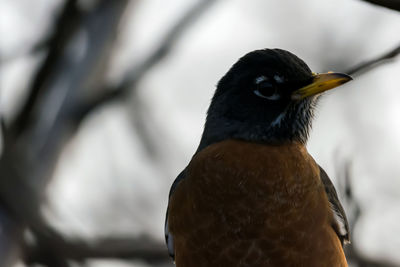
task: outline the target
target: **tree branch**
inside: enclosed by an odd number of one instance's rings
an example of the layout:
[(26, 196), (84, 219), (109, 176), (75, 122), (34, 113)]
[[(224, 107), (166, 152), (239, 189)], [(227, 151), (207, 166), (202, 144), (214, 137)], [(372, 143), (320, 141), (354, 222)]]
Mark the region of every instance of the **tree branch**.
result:
[(49, 52), (46, 57), (41, 67), (36, 74), (28, 95), (20, 110), (15, 117), (11, 129), (13, 135), (17, 136), (22, 133), (24, 129), (28, 126), (31, 119), (33, 109), (37, 101), (39, 96), (44, 89), (43, 85), (47, 80), (62, 52), (63, 52), (66, 41), (70, 36), (72, 32), (76, 30), (82, 18), (81, 14), (77, 8), (77, 0), (67, 0), (65, 3), (61, 13), (57, 20), (56, 25), (48, 41)]
[[(63, 237), (48, 227), (40, 211), (40, 205), (43, 199), (43, 192), (51, 176), (59, 155), (66, 141), (71, 138), (78, 125), (71, 123), (72, 111), (78, 106), (80, 99), (88, 84), (96, 84), (95, 88), (104, 83), (102, 72), (110, 54), (122, 13), (129, 1), (125, 0), (117, 0), (111, 1), (105, 0), (97, 1), (91, 10), (82, 13), (77, 5), (77, 0), (67, 0), (49, 42), (49, 52), (39, 69), (27, 97), (15, 118), (8, 127), (2, 122), (3, 145), (0, 157), (0, 204), (7, 212), (6, 216), (15, 220), (18, 225), (17, 234), (22, 233), (26, 227), (30, 230), (39, 244), (65, 244)], [(41, 247), (50, 258), (48, 265), (60, 267), (67, 266), (65, 259), (61, 253), (53, 253), (53, 245)], [(0, 256), (0, 266), (4, 266), (3, 260)]]
[(357, 239), (354, 238), (354, 230), (359, 220), (362, 216), (362, 210), (359, 201), (354, 193), (353, 188), (354, 183), (353, 180), (352, 171), (353, 165), (351, 160), (343, 158), (343, 155), (337, 154), (335, 162), (336, 176), (338, 184), (340, 189), (339, 192), (342, 192), (342, 198), (345, 204), (347, 216), (349, 220), (351, 243), (344, 247), (346, 258), (350, 266), (367, 267), (395, 267), (397, 265), (386, 258), (373, 258), (368, 256), (357, 248)]
[(91, 242), (86, 242), (79, 240), (70, 240), (64, 239), (59, 236), (52, 236), (52, 238), (42, 239), (40, 243), (28, 247), (27, 252), (24, 256), (27, 264), (48, 264), (49, 261), (53, 262), (59, 259), (65, 259), (77, 261), (80, 261), (92, 258), (139, 259), (153, 264), (158, 263), (164, 263), (169, 261), (168, 254), (164, 244), (161, 243), (144, 236), (136, 238), (107, 238), (101, 239)]
[(400, 1), (398, 0), (363, 0), (363, 1), (376, 5), (388, 8), (393, 10), (400, 11)]
[(382, 65), (393, 61), (394, 60), (396, 56), (400, 54), (400, 43), (398, 46), (382, 55), (367, 61), (361, 63), (356, 65), (356, 66), (349, 68), (345, 73), (356, 76), (363, 74), (372, 69)]
[(176, 43), (185, 32), (211, 5), (218, 0), (199, 0), (196, 4), (189, 8), (167, 33), (162, 41), (160, 41), (160, 45), (146, 58), (142, 62), (131, 67), (124, 76), (124, 79), (115, 87), (106, 89), (104, 94), (100, 95), (96, 98), (78, 109), (75, 117), (78, 122), (82, 120), (87, 114), (97, 107), (114, 100), (122, 97), (134, 89), (137, 82), (147, 74), (149, 70), (166, 57)]
[(186, 30), (195, 22), (197, 18), (207, 10), (211, 5), (211, 4), (216, 2), (216, 0), (201, 0), (183, 14), (183, 15), (178, 21), (170, 30), (166, 35), (159, 45), (152, 54), (136, 67), (129, 70), (124, 79), (117, 88), (119, 90), (127, 90), (136, 84), (136, 82), (142, 78), (148, 71), (163, 59), (165, 58), (176, 43)]

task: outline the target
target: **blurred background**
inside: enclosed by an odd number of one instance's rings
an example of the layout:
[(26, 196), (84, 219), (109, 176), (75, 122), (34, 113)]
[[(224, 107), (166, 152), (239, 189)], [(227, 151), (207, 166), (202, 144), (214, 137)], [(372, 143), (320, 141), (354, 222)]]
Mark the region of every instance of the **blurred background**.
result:
[(0, 105), (1, 127), (0, 186), (0, 266), (94, 266), (172, 266), (165, 249), (163, 229), (169, 188), (176, 176), (188, 163), (199, 142), (207, 108), (218, 80), (239, 57), (252, 50), (278, 47), (291, 51), (307, 62), (314, 72), (339, 71), (353, 74), (354, 81), (326, 94), (320, 103), (308, 147), (309, 151), (334, 181), (348, 215), (352, 231), (352, 245), (345, 248), (350, 266), (400, 266), (400, 59), (395, 57), (400, 53), (400, 2), (396, 0), (275, 1), (255, 0), (145, 0), (0, 0)]

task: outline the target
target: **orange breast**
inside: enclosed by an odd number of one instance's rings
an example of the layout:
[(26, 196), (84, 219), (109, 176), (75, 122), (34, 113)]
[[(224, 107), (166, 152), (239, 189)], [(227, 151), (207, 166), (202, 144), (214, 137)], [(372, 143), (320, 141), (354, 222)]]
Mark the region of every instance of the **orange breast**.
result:
[(171, 197), (169, 207), (169, 228), (174, 237), (176, 267), (216, 266), (220, 267), (229, 266), (298, 266), (317, 267), (348, 266), (339, 240), (331, 226), (332, 214), (324, 188), (319, 176), (319, 167), (301, 144), (291, 144), (275, 146), (258, 144), (233, 140), (227, 140), (207, 147), (194, 156), (187, 169), (186, 178), (182, 180)]

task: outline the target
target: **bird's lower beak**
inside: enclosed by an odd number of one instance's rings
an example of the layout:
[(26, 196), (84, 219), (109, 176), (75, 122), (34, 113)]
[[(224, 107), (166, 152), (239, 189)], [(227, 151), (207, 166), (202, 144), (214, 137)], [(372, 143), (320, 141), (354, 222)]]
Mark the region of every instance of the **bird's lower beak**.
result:
[(300, 100), (312, 96), (316, 95), (339, 86), (353, 79), (347, 74), (339, 73), (327, 72), (329, 73), (315, 74), (314, 73), (312, 83), (305, 86), (293, 92), (291, 96), (292, 100)]

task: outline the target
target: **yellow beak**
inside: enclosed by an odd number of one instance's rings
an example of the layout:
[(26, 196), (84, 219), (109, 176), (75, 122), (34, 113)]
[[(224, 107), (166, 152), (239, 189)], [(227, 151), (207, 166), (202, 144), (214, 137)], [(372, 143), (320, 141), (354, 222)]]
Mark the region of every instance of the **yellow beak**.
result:
[(312, 83), (301, 88), (293, 92), (291, 96), (292, 100), (300, 100), (312, 96), (316, 95), (339, 86), (353, 79), (347, 74), (339, 73), (327, 72), (329, 73), (315, 74), (313, 75), (313, 79)]

